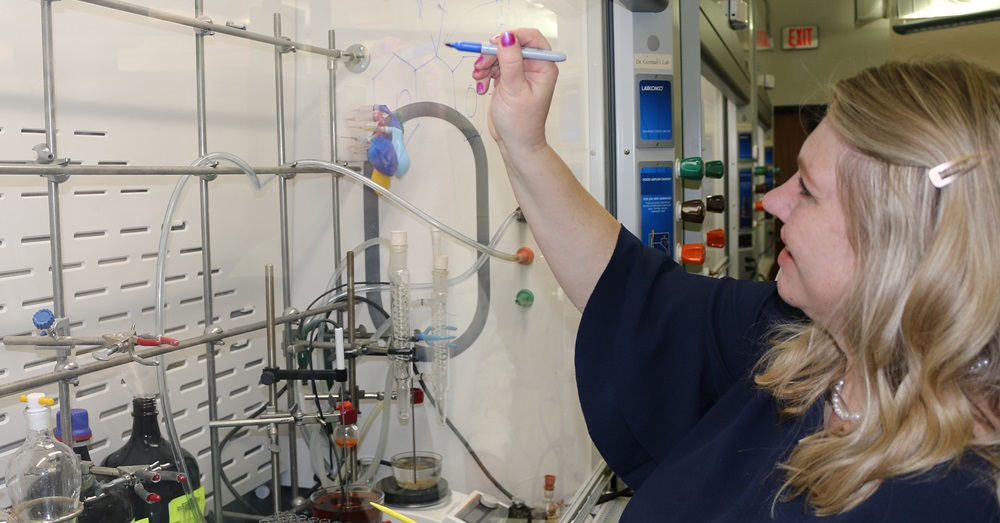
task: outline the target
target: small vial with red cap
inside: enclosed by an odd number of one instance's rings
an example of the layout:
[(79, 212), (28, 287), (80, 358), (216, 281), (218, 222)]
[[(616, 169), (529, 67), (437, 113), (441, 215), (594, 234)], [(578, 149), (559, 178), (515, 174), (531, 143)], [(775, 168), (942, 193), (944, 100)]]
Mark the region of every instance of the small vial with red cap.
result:
[(545, 517), (546, 521), (551, 522), (555, 522), (559, 520), (561, 514), (562, 504), (561, 500), (557, 501), (554, 495), (554, 488), (556, 479), (556, 475), (544, 475), (544, 487), (543, 494)]

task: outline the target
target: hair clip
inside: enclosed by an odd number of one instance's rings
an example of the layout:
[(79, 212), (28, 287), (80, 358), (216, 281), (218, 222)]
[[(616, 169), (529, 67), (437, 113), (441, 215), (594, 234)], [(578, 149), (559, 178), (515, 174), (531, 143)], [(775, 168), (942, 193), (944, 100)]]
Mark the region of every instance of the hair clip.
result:
[(928, 177), (933, 185), (937, 188), (942, 188), (950, 184), (960, 175), (967, 173), (980, 165), (984, 157), (990, 154), (984, 151), (980, 151), (959, 157), (957, 159), (945, 162), (929, 169), (928, 173)]

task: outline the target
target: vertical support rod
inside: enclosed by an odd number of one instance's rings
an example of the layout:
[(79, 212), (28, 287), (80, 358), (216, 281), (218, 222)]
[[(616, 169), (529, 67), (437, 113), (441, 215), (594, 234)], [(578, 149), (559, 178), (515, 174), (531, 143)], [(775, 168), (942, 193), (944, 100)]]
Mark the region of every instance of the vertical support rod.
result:
[[(328, 60), (329, 74), (330, 133), (331, 162), (338, 164), (337, 127), (336, 81), (338, 62), (333, 60)], [(334, 252), (335, 267), (343, 257), (341, 231), (340, 184), (342, 176), (336, 173), (332, 173), (332, 208)], [(336, 43), (335, 30), (328, 30), (328, 44), (331, 49), (335, 49)], [(343, 326), (343, 312), (337, 310), (337, 323)], [(341, 279), (339, 275), (334, 283), (335, 287), (341, 285)]]
[[(201, 225), (204, 322), (206, 333), (210, 330), (214, 322), (209, 209), (209, 178), (202, 177), (199, 184)], [(199, 158), (207, 154), (207, 131), (204, 32), (195, 30), (196, 93), (198, 148)], [(209, 429), (212, 466), (213, 511), (217, 523), (221, 523), (223, 514), (221, 471), (221, 446), (217, 427)], [(212, 342), (205, 345), (209, 421), (218, 421), (218, 400), (216, 376), (215, 346)], [(195, 0), (195, 17), (203, 16), (203, 0)]]
[[(266, 331), (267, 345), (267, 364), (269, 368), (275, 368), (277, 363), (277, 352), (274, 302), (274, 280), (273, 265), (267, 263), (265, 270)], [(271, 456), (272, 490), (273, 512), (276, 519), (281, 510), (280, 495), (280, 468), (277, 424), (268, 424), (269, 445)], [(277, 413), (277, 383), (268, 386), (268, 413)]]
[[(347, 320), (348, 345), (351, 349), (355, 349), (355, 263), (353, 251), (348, 251), (346, 260), (347, 286)], [(348, 360), (348, 396), (353, 405), (359, 405), (359, 399), (357, 393), (357, 357)], [(357, 456), (357, 446), (352, 446), (347, 451), (347, 457), (345, 458), (346, 476), (351, 481), (357, 478), (356, 470)], [(386, 412), (382, 415), (390, 415)]]
[[(52, 9), (51, 0), (41, 0), (41, 24), (43, 75), (43, 89), (46, 145), (53, 159), (57, 159), (57, 132), (55, 111), (55, 94)], [(47, 186), (50, 236), (50, 252), (52, 279), (53, 312), (56, 318), (65, 318), (64, 286), (61, 247), (61, 227), (59, 189), (59, 182), (49, 177)], [(70, 390), (70, 381), (62, 380), (58, 385), (60, 422), (66, 433), (72, 433)], [(58, 351), (57, 368), (65, 368), (70, 365), (71, 351)], [(56, 331), (60, 335), (69, 335), (69, 327), (67, 322)]]
[[(207, 152), (207, 123), (206, 119), (205, 82), (204, 41), (205, 34), (201, 31), (195, 30), (195, 37), (196, 69), (196, 89), (198, 148), (198, 153), (199, 157), (204, 156)], [(200, 18), (203, 14), (203, 0), (195, 0), (195, 16)]]
[[(688, 2), (678, 1), (671, 3), (673, 28), (674, 111), (675, 166), (680, 166), (680, 160), (687, 157), (701, 156), (703, 130), (701, 109), (702, 103), (701, 97), (700, 8), (698, 2)], [(680, 189), (680, 198), (675, 194), (675, 201), (683, 201), (702, 198), (700, 185), (688, 187), (681, 181), (677, 185)], [(703, 233), (699, 231), (684, 231), (677, 238), (683, 243), (698, 243), (703, 241)], [(676, 179), (681, 180), (679, 175)]]
[(749, 0), (749, 6), (748, 29), (750, 43), (749, 72), (751, 82), (750, 89), (750, 110), (752, 117), (751, 123), (752, 127), (751, 136), (751, 151), (755, 165), (758, 165), (758, 159), (764, 156), (757, 152), (760, 148), (758, 137), (758, 123), (760, 119), (758, 112), (759, 108), (758, 99), (758, 86), (756, 36), (756, 18), (755, 14), (756, 10), (756, 4), (755, 0)]
[[(288, 190), (288, 177), (279, 174), (279, 200), (280, 242), (282, 270), (282, 293), (283, 311), (288, 311), (291, 305)], [(275, 45), (274, 49), (275, 65), (275, 88), (278, 149), (278, 165), (285, 165), (286, 157), (284, 100), (283, 55), (286, 50)], [(295, 424), (289, 424), (287, 428), (289, 443), (289, 458), (291, 495), (293, 499), (298, 497), (297, 448), (297, 432)], [(291, 378), (287, 383), (287, 405), (290, 412), (295, 407), (297, 395), (297, 381)], [(285, 323), (283, 330), (283, 348), (291, 348), (292, 331), (291, 324)], [(274, 37), (282, 38), (281, 17), (280, 13), (274, 13), (273, 19), (274, 27)], [(285, 365), (289, 370), (295, 368), (294, 353), (284, 349)], [(281, 488), (278, 484), (275, 489)]]

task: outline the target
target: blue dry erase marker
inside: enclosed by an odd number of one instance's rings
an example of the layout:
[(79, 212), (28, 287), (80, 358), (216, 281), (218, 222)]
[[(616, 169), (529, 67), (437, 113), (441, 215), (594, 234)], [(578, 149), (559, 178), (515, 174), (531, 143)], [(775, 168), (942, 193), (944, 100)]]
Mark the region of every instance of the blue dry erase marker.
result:
[[(478, 53), (486, 55), (497, 55), (497, 46), (489, 43), (459, 42), (449, 42), (444, 44), (460, 51), (474, 53)], [(555, 62), (561, 62), (566, 60), (566, 56), (564, 53), (534, 48), (522, 47), (522, 56), (527, 59), (541, 60)]]

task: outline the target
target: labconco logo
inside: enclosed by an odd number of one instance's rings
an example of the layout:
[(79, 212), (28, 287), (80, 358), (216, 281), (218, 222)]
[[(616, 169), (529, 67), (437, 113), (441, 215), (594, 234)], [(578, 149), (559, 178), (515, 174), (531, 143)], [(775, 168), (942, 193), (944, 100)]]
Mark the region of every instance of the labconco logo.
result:
[(664, 90), (664, 86), (660, 85), (644, 85), (642, 86), (641, 87), (641, 91), (662, 91)]

